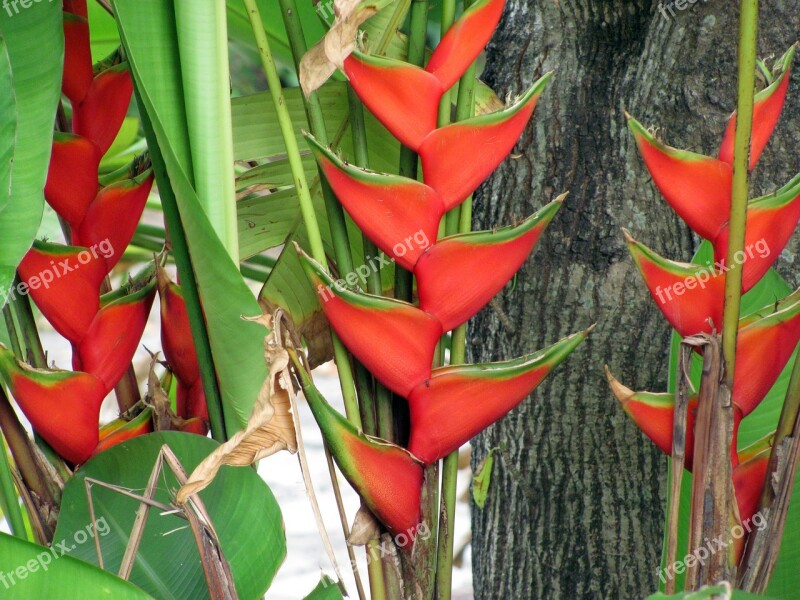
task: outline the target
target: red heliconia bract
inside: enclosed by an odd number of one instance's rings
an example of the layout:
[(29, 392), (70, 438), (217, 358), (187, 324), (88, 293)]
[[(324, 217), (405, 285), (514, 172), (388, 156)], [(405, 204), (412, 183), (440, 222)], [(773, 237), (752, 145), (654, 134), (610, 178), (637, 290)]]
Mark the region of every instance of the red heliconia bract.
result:
[[(418, 284), (420, 309), (432, 315), (441, 322), (443, 331), (450, 331), (465, 322), (476, 313), (505, 286), (529, 256), (541, 234), (561, 207), (563, 196), (549, 204), (517, 226), (496, 230), (456, 235), (444, 238), (423, 253), (414, 269)], [(474, 277), (487, 265), (492, 265), (491, 269), (481, 273), (482, 277)], [(471, 278), (471, 285), (465, 287), (464, 282)]]
[(431, 316), (408, 303), (350, 291), (331, 279), (318, 264), (301, 252), (302, 263), (319, 296), (321, 305), (331, 325), (351, 352), (380, 382), (393, 391), (407, 398), (412, 389), (429, 375), (433, 358), (434, 348), (443, 331), (439, 322)]
[(98, 191), (98, 169), (101, 156), (96, 146), (86, 138), (70, 133), (55, 132), (50, 162), (44, 192), (47, 203), (73, 228), (77, 228), (83, 220), (89, 207)]
[(36, 240), (21, 262), (18, 268), (21, 281), (26, 284), (36, 304), (56, 331), (74, 343), (85, 336), (99, 308), (99, 294), (101, 284), (106, 274), (106, 265), (102, 256), (85, 248), (59, 245)]
[(414, 530), (420, 519), (420, 495), (423, 478), (422, 466), (405, 450), (395, 445), (366, 437), (326, 402), (305, 372), (300, 370), (301, 382), (305, 396), (331, 453), (343, 475), (359, 493), (368, 507), (393, 535), (403, 533), (407, 535)]
[(75, 104), (80, 103), (87, 94), (93, 79), (88, 19), (65, 11), (63, 23), (65, 48), (64, 53), (64, 67), (62, 83), (62, 92)]
[(534, 83), (528, 91), (512, 105), (498, 112), (472, 118), (437, 129), (425, 138), (419, 149), (425, 183), (438, 192), (441, 196), (446, 210), (450, 210), (465, 200), (510, 153), (531, 117), (538, 99), (552, 76), (548, 73)]
[(642, 244), (633, 239), (628, 232), (624, 230), (629, 251), (641, 273), (651, 295), (670, 324), (683, 337), (701, 333), (711, 333), (713, 328), (720, 329), (722, 322), (724, 297), (725, 275), (703, 265), (680, 263), (663, 258)]
[(98, 312), (87, 333), (77, 346), (81, 369), (93, 374), (105, 383), (108, 389), (112, 389), (118, 382), (131, 362), (144, 330), (155, 294), (155, 281), (152, 281), (143, 288), (105, 306)]
[(62, 457), (76, 464), (81, 463), (91, 456), (99, 440), (97, 418), (106, 390), (102, 382), (91, 374), (82, 372), (39, 370), (33, 369), (18, 361), (10, 350), (0, 344), (0, 375), (13, 395), (19, 406), (34, 428)]
[(136, 417), (129, 421), (122, 418), (119, 418), (103, 427), (99, 430), (99, 442), (92, 454), (97, 454), (111, 447), (135, 437), (153, 432), (152, 411), (149, 407), (144, 410)]
[(770, 435), (765, 438), (742, 450), (739, 454), (739, 464), (734, 467), (732, 476), (739, 511), (740, 523), (747, 523), (757, 511), (768, 468), (774, 435)]
[(506, 362), (449, 366), (433, 370), (430, 377), (415, 387), (408, 397), (411, 423), (410, 452), (425, 463), (430, 464), (456, 450), (481, 431), (508, 413), (533, 391), (539, 383), (585, 339), (587, 331), (563, 339), (552, 346), (536, 353)]
[(193, 340), (189, 319), (181, 288), (171, 280), (164, 269), (157, 266), (157, 278), (161, 318), (161, 338), (164, 355), (177, 379), (176, 404), (176, 414), (180, 417), (200, 417), (208, 420), (208, 414), (197, 355)]
[(101, 155), (107, 152), (117, 135), (128, 109), (133, 92), (133, 86), (126, 62), (109, 68), (94, 77), (91, 87), (82, 102), (73, 108), (73, 132), (90, 140), (98, 147)]
[[(777, 124), (785, 102), (791, 77), (791, 65), (796, 48), (794, 44), (790, 49), (778, 62), (781, 68), (781, 74), (772, 84), (755, 96), (751, 140), (750, 170), (754, 169)], [(736, 112), (730, 118), (720, 147), (719, 156), (720, 160), (732, 165), (733, 161), (733, 152), (736, 127)]]
[(421, 182), (399, 176), (366, 171), (344, 163), (310, 136), (306, 137), (332, 189), (357, 225), (379, 248), (405, 268), (411, 271), (421, 255), (436, 238), (441, 218), (445, 211), (441, 198), (435, 190)]
[(112, 269), (121, 258), (134, 234), (154, 181), (153, 173), (150, 169), (134, 178), (115, 183), (102, 189), (89, 207), (85, 217), (78, 229), (73, 232), (73, 243), (89, 247), (98, 247), (103, 249), (108, 271)]

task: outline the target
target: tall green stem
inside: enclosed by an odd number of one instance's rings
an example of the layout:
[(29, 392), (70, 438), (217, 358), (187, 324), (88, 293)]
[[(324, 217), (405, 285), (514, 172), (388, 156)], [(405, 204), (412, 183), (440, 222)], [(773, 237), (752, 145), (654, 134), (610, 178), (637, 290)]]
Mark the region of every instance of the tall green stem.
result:
[[(407, 59), (408, 63), (422, 67), (425, 59), (425, 48), (428, 11), (428, 0), (412, 0), (410, 14)], [(413, 277), (411, 273), (396, 265), (395, 270), (395, 297), (402, 300), (411, 301), (413, 294)], [(400, 154), (399, 174), (412, 179), (417, 179), (418, 169), (418, 156), (412, 149), (402, 146)]]
[[(282, 90), (281, 84), (256, 2), (252, 0), (243, 0), (249, 17), (260, 55), (282, 134), (300, 205), (301, 214), (304, 220), (313, 258), (324, 267), (328, 266), (319, 226), (303, 168), (298, 143), (294, 133), (291, 120)], [(338, 369), (347, 418), (357, 426), (361, 426), (351, 366), (346, 350), (337, 336), (333, 334), (334, 355)]]
[(737, 263), (736, 257), (744, 250), (745, 233), (749, 187), (749, 168), (753, 113), (756, 60), (756, 45), (759, 7), (758, 0), (741, 0), (738, 57), (738, 93), (736, 127), (734, 146), (732, 194), (729, 228), (729, 241), (726, 264), (729, 269), (726, 276), (725, 289), (725, 302), (723, 320), (723, 356), (725, 364), (725, 374), (728, 391), (733, 389), (737, 335), (740, 315), (743, 266)]
[[(444, 458), (442, 469), (439, 538), (437, 548), (436, 600), (450, 600), (452, 591), (452, 581), (455, 513), (458, 469), (458, 450)], [(472, 117), (474, 113), (474, 93), (476, 77), (476, 66), (473, 62), (459, 81), (455, 119), (459, 121)], [(447, 235), (471, 231), (472, 195), (461, 205), (447, 214)], [(451, 335), (450, 364), (463, 364), (466, 360), (466, 339), (467, 323), (456, 328)], [(472, 2), (465, 0), (465, 9)]]

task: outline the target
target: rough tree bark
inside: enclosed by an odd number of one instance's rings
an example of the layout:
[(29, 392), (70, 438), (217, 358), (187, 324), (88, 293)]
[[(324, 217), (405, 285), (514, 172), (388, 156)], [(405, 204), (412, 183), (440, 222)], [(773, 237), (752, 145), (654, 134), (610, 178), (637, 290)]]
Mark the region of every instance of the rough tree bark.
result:
[[(483, 228), (525, 216), (566, 189), (572, 194), (512, 286), (474, 320), (469, 341), (470, 361), (498, 360), (533, 351), (595, 322), (599, 325), (585, 344), (515, 412), (474, 440), (474, 466), (493, 448), (501, 446), (486, 507), (473, 510), (473, 552), (475, 599), (482, 600), (605, 598), (642, 598), (656, 590), (664, 514), (666, 461), (626, 417), (608, 391), (602, 369), (606, 363), (623, 382), (636, 389), (666, 390), (669, 330), (647, 293), (624, 246), (620, 228), (628, 227), (637, 238), (669, 258), (689, 260), (697, 242), (656, 192), (626, 128), (625, 109), (647, 125), (658, 125), (661, 137), (674, 146), (715, 155), (726, 119), (735, 106), (737, 3), (730, 0), (691, 0), (672, 18), (663, 17), (655, 0), (511, 0), (489, 49), (484, 77), (500, 94), (520, 92), (545, 71), (556, 70), (556, 78), (541, 98), (532, 122), (515, 151), (521, 156), (506, 162), (475, 198), (475, 226)], [(759, 167), (755, 191), (776, 189), (800, 169), (800, 69), (796, 69), (785, 115)], [(780, 56), (800, 35), (800, 2), (762, 2), (760, 54)], [(797, 253), (786, 251), (781, 268), (795, 286), (800, 285), (800, 271), (791, 265)]]

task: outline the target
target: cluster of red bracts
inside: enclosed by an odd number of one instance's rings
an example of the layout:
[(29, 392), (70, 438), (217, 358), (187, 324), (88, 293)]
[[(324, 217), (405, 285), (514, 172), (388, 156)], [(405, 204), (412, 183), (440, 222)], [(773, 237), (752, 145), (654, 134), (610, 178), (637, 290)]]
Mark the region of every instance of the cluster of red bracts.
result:
[[(629, 124), (645, 163), (658, 189), (670, 205), (692, 230), (713, 244), (714, 266), (679, 263), (663, 258), (625, 233), (629, 249), (651, 294), (669, 323), (684, 337), (720, 329), (723, 315), (729, 216), (731, 199), (733, 146), (735, 115), (730, 119), (717, 159), (668, 147), (658, 140), (633, 118), (629, 118)], [(733, 444), (731, 450), (734, 483), (741, 522), (748, 521), (756, 511), (770, 455), (771, 436), (746, 449), (738, 450), (737, 437), (740, 422), (755, 409), (768, 393), (787, 363), (800, 339), (800, 295), (798, 291), (769, 308), (741, 319), (739, 324), (735, 379), (732, 394), (735, 410)], [(790, 238), (800, 218), (800, 180), (799, 176), (777, 192), (751, 201), (748, 206), (745, 249), (736, 259), (736, 267), (743, 269), (743, 293), (751, 289), (769, 270)], [(627, 413), (661, 450), (671, 455), (674, 407), (672, 394), (636, 393), (619, 383), (608, 373), (611, 388)], [(780, 72), (774, 82), (756, 96), (752, 140), (750, 170), (755, 167), (779, 119), (787, 93), (794, 47), (779, 60)], [(686, 434), (687, 469), (691, 470), (694, 444), (694, 415), (698, 399), (692, 398)]]
[(510, 106), (498, 112), (437, 128), (437, 112), (443, 94), (455, 83), (487, 43), (503, 9), (504, 0), (482, 0), (472, 5), (445, 35), (424, 70), (400, 61), (354, 53), (344, 61), (344, 70), (358, 96), (395, 137), (420, 154), (424, 176), (423, 181), (363, 170), (347, 164), (311, 137), (308, 141), (324, 174), (345, 209), (376, 246), (417, 278), (418, 304), (351, 291), (334, 282), (319, 264), (302, 254), (306, 271), (319, 293), (326, 316), (346, 347), (385, 387), (408, 400), (410, 412), (410, 438), (406, 449), (364, 436), (338, 414), (305, 381), (308, 400), (339, 467), (375, 515), (394, 533), (410, 530), (419, 523), (423, 466), (443, 458), (518, 405), (586, 336), (586, 331), (569, 337), (540, 352), (502, 363), (431, 368), (435, 348), (442, 335), (466, 322), (506, 285), (530, 254), (539, 237), (561, 206), (562, 196), (518, 224), (495, 230), (455, 235), (436, 241), (443, 214), (461, 204), (510, 152), (533, 114), (535, 103), (551, 76), (544, 76)]
[(98, 421), (101, 402), (125, 374), (141, 338), (154, 299), (156, 284), (152, 267), (115, 291), (102, 294), (105, 280), (131, 241), (153, 183), (152, 172), (142, 160), (135, 160), (130, 172), (100, 186), (98, 172), (100, 160), (112, 144), (124, 120), (132, 95), (132, 82), (125, 64), (116, 53), (98, 66), (92, 67), (85, 0), (64, 1), (65, 62), (62, 91), (72, 104), (72, 133), (55, 133), (44, 198), (69, 227), (71, 246), (36, 241), (19, 265), (20, 293), (28, 292), (54, 329), (71, 342), (73, 350), (72, 371), (33, 369), (17, 360), (9, 350), (0, 346), (0, 373), (32, 426), (62, 457), (76, 464), (86, 461), (95, 451), (152, 429), (143, 419), (117, 422), (99, 432)]

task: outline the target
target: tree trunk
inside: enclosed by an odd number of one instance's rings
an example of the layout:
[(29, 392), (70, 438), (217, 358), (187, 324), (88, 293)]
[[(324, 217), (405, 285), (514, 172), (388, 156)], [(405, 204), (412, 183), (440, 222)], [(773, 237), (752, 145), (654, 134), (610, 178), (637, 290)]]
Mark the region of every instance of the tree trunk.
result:
[[(605, 363), (628, 387), (666, 391), (669, 331), (628, 254), (619, 228), (629, 228), (634, 236), (668, 258), (689, 261), (697, 241), (655, 190), (626, 126), (625, 109), (646, 125), (658, 126), (662, 138), (672, 145), (715, 156), (727, 118), (735, 107), (737, 3), (729, 0), (686, 0), (686, 9), (660, 12), (659, 3), (642, 0), (511, 0), (490, 46), (484, 78), (500, 95), (521, 92), (544, 72), (555, 69), (555, 79), (542, 96), (531, 124), (516, 148), (519, 158), (508, 160), (475, 198), (474, 225), (483, 229), (524, 217), (565, 190), (571, 194), (516, 280), (470, 325), (470, 362), (505, 359), (541, 348), (571, 333), (598, 323), (590, 338), (514, 412), (474, 440), (474, 467), (491, 448), (500, 447), (486, 506), (473, 512), (474, 597), (479, 600), (606, 598), (643, 598), (656, 590), (664, 517), (667, 461), (624, 414), (611, 395), (602, 372)], [(796, 145), (800, 135), (800, 78), (795, 74), (783, 119), (760, 164), (754, 188), (758, 191), (780, 188), (800, 167)], [(798, 1), (783, 2), (762, 2), (760, 54), (781, 56), (800, 32)], [(796, 287), (798, 270), (785, 268), (796, 254), (786, 251), (783, 259), (784, 273)]]

